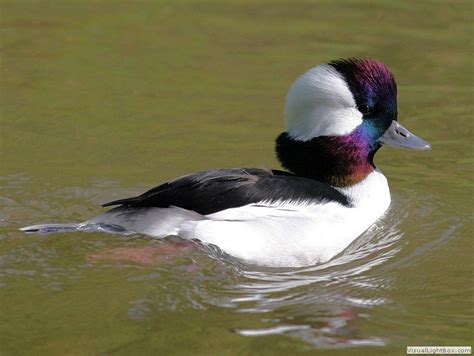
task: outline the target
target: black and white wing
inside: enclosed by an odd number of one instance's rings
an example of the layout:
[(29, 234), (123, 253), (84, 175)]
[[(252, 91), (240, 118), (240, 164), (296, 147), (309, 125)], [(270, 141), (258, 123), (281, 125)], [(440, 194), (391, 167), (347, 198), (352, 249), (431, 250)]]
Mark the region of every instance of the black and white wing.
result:
[(334, 201), (346, 206), (350, 205), (347, 197), (329, 185), (306, 178), (296, 176), (290, 173), (282, 171), (250, 168), (237, 168), (235, 169), (221, 169), (197, 173), (181, 177), (169, 182), (164, 183), (146, 192), (140, 196), (113, 201), (102, 205), (107, 206), (119, 205), (126, 207), (159, 207), (164, 208), (175, 206), (205, 215), (211, 214), (223, 210), (258, 203), (293, 202), (299, 203), (324, 202)]

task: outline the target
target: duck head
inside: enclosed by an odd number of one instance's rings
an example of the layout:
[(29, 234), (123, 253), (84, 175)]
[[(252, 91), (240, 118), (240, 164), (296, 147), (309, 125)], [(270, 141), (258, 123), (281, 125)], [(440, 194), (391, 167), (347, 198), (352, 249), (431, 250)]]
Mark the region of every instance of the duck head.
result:
[(432, 148), (427, 142), (415, 135), (397, 122), (397, 87), (393, 75), (383, 63), (370, 59), (351, 59), (336, 60), (313, 68), (299, 77), (291, 86), (287, 95), (285, 113), (287, 130), (277, 138), (276, 152), (283, 166), (296, 174), (323, 181), (334, 186), (347, 186), (359, 182), (375, 169), (373, 158), (378, 149), (383, 145), (419, 150), (426, 150)]

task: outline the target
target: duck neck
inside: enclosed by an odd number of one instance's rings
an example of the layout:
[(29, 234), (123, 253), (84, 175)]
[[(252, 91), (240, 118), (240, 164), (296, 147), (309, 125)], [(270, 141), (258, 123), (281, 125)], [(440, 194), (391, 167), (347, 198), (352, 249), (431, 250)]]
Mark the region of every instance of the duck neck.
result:
[(356, 184), (366, 178), (369, 174), (375, 170), (375, 166), (373, 160), (374, 155), (380, 146), (377, 144), (368, 144), (372, 141), (366, 136), (362, 130), (357, 130), (349, 135), (343, 136), (320, 136), (308, 141), (299, 141), (292, 138), (285, 132), (279, 135), (276, 141), (276, 154), (282, 166), (297, 175), (323, 182), (335, 187), (347, 187)]

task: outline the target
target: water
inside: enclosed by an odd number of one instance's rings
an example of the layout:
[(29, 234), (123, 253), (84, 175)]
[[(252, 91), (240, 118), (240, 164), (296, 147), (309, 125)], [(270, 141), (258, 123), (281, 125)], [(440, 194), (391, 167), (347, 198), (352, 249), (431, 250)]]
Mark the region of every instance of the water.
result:
[[(472, 69), (471, 2), (403, 2), (258, 2), (154, 2), (72, 1), (65, 3), (3, 1), (2, 8), (0, 219), (0, 354), (186, 354), (293, 354), (297, 352), (359, 354), (404, 353), (407, 345), (471, 345), (473, 340), (472, 235)], [(345, 251), (326, 264), (298, 269), (271, 269), (241, 264), (214, 248), (171, 238), (165, 241), (139, 236), (81, 233), (41, 236), (21, 234), (17, 228), (34, 223), (82, 221), (103, 212), (100, 203), (140, 193), (160, 182), (185, 173), (219, 167), (279, 167), (273, 155), (273, 139), (281, 132), (283, 100), (288, 86), (298, 74), (316, 64), (337, 57), (370, 55), (387, 63), (398, 79), (400, 122), (433, 144), (432, 152), (415, 152), (383, 148), (375, 159), (390, 181), (393, 203), (388, 213)]]

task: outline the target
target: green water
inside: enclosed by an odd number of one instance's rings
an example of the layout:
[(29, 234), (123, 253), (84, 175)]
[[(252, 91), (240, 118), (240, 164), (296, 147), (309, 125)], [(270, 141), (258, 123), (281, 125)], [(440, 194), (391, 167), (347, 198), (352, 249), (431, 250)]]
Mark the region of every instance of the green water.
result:
[[(280, 354), (404, 354), (406, 345), (473, 345), (472, 151), (473, 71), (472, 2), (468, 1), (111, 1), (47, 1), (1, 0), (0, 265), (0, 355), (167, 354), (267, 355)], [(273, 153), (273, 140), (283, 129), (283, 104), (287, 88), (297, 75), (322, 61), (349, 56), (376, 58), (386, 63), (397, 77), (399, 92), (399, 121), (434, 145), (432, 152), (415, 152), (383, 148), (375, 159), (390, 181), (393, 202), (390, 212), (333, 263), (299, 270), (269, 270), (241, 265), (201, 246), (172, 250), (173, 243), (146, 238), (82, 233), (44, 236), (24, 235), (17, 228), (34, 223), (82, 221), (103, 212), (100, 203), (138, 193), (177, 175), (219, 167), (279, 167)], [(157, 252), (147, 259), (142, 255), (151, 249)]]

